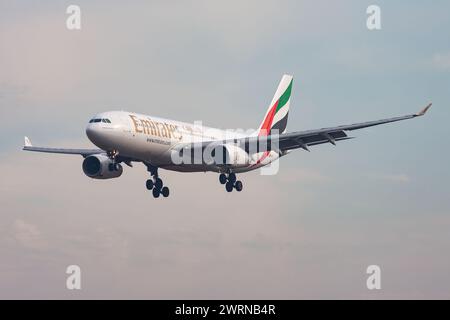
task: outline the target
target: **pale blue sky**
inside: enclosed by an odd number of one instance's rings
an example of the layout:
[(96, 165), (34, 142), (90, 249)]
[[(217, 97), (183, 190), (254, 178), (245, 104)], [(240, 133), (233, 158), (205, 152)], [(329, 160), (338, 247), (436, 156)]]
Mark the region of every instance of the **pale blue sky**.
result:
[[(450, 298), (450, 224), (448, 127), (450, 74), (449, 1), (394, 1), (222, 1), (136, 1), (130, 4), (117, 1), (44, 1), (33, 3), (0, 0), (0, 115), (2, 120), (0, 158), (1, 183), (0, 256), (0, 298), (402, 298)], [(326, 145), (313, 148), (311, 154), (300, 150), (282, 159), (277, 177), (260, 176), (257, 172), (243, 175), (244, 192), (226, 194), (214, 174), (188, 174), (162, 173), (171, 188), (171, 198), (154, 200), (145, 189), (146, 170), (139, 164), (115, 181), (93, 181), (82, 174), (80, 157), (21, 153), (23, 135), (29, 135), (34, 143), (55, 146), (91, 146), (83, 131), (88, 119), (99, 111), (123, 109), (187, 121), (201, 120), (207, 125), (228, 128), (251, 128), (259, 125), (283, 72), (295, 75), (288, 130), (310, 129), (413, 113), (431, 101), (435, 104), (426, 117), (351, 133), (358, 138), (334, 146)], [(79, 263), (83, 272), (83, 291), (71, 293), (65, 289), (65, 266)], [(379, 264), (382, 270), (382, 291), (370, 292), (365, 288), (365, 268), (370, 264)], [(67, 31), (65, 10), (68, 4), (79, 4), (82, 11), (82, 31)], [(382, 31), (366, 30), (366, 7), (377, 3), (382, 9)]]

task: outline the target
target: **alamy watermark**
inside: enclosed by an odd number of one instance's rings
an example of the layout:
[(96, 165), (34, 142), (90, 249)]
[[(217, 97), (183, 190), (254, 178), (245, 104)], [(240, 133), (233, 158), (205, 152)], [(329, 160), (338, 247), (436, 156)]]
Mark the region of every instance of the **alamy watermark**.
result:
[[(279, 137), (278, 130), (275, 129), (267, 131), (263, 130), (258, 131), (238, 129), (221, 131), (213, 128), (203, 127), (202, 121), (196, 121), (193, 127), (180, 128), (180, 137), (184, 137), (182, 142), (171, 149), (171, 160), (174, 165), (201, 165), (225, 171), (228, 168), (246, 168), (250, 167), (261, 168), (261, 175), (273, 175), (277, 173), (279, 168), (279, 162), (277, 161), (284, 153), (279, 146)], [(138, 129), (144, 133), (150, 131), (152, 128), (145, 128), (145, 121), (143, 127)], [(184, 130), (188, 131), (184, 135)]]
[(371, 5), (367, 7), (366, 12), (368, 15), (366, 22), (367, 29), (372, 30), (370, 31), (377, 30), (381, 30), (381, 8), (377, 5)]
[(366, 281), (366, 283), (367, 289), (372, 290), (380, 290), (381, 288), (381, 268), (377, 265), (369, 265), (366, 270), (366, 273), (370, 275), (369, 276)]
[(69, 290), (81, 290), (81, 268), (77, 265), (71, 265), (66, 268), (66, 274), (70, 274), (69, 275), (66, 280), (66, 288)]
[(81, 10), (80, 6), (76, 5), (69, 5), (66, 10), (66, 13), (70, 15), (66, 18), (66, 26), (68, 30), (80, 30), (81, 28)]

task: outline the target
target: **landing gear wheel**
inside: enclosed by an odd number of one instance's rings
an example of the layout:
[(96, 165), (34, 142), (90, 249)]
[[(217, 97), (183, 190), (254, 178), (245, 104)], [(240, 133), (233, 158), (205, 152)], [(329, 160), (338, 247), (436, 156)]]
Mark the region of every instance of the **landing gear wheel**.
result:
[(163, 196), (164, 197), (168, 197), (169, 195), (169, 188), (166, 186), (161, 189), (161, 193)]
[(155, 183), (155, 188), (159, 190), (161, 190), (161, 189), (163, 186), (163, 182), (160, 178), (156, 178)]
[(228, 177), (228, 181), (232, 183), (230, 184), (234, 184), (236, 181), (236, 175), (234, 173), (230, 173)]
[(229, 181), (228, 181), (225, 186), (227, 192), (232, 192), (234, 186), (233, 183), (232, 183)]
[(153, 181), (152, 179), (148, 179), (146, 182), (146, 187), (148, 190), (152, 190), (154, 185)]
[(219, 180), (221, 184), (225, 184), (227, 182), (227, 178), (225, 174), (223, 173), (222, 172), (219, 176)]
[(242, 182), (238, 180), (238, 182), (237, 180), (235, 184), (235, 188), (238, 192), (242, 191), (243, 187), (243, 186)]
[(146, 180), (146, 185), (147, 189), (152, 191), (153, 197), (156, 198), (160, 197), (161, 195), (164, 197), (168, 197), (170, 192), (169, 193), (169, 189), (167, 186), (163, 186), (163, 182), (161, 178), (159, 178), (158, 173), (158, 167), (153, 166), (150, 164), (146, 163), (147, 169), (147, 170), (153, 178)]

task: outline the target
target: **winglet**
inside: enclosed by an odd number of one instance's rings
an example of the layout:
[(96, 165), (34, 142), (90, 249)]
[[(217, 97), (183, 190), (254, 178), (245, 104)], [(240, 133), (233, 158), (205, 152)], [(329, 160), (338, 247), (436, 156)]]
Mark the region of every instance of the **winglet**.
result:
[(26, 135), (24, 138), (24, 146), (27, 147), (31, 147), (32, 145), (30, 140)]
[(414, 115), (418, 116), (423, 116), (428, 110), (432, 105), (432, 103), (429, 103), (428, 105), (419, 112)]

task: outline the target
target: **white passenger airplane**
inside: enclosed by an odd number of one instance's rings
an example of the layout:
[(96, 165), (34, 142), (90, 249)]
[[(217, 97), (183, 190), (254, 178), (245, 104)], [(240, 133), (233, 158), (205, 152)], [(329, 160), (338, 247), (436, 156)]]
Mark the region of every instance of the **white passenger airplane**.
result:
[(225, 185), (226, 191), (230, 192), (234, 189), (241, 191), (244, 185), (236, 178), (236, 174), (253, 170), (269, 164), (295, 149), (301, 148), (308, 151), (310, 146), (326, 143), (337, 144), (335, 142), (353, 138), (348, 136), (345, 132), (392, 122), (409, 119), (424, 115), (431, 106), (431, 103), (418, 113), (397, 117), (348, 125), (287, 133), (286, 128), (292, 89), (293, 77), (289, 75), (283, 75), (272, 101), (257, 131), (250, 134), (231, 132), (211, 128), (124, 111), (111, 111), (98, 114), (89, 121), (86, 130), (87, 137), (100, 149), (69, 149), (34, 147), (26, 136), (23, 150), (49, 153), (76, 154), (85, 157), (81, 167), (89, 178), (102, 179), (117, 178), (123, 173), (122, 162), (131, 167), (133, 162), (143, 162), (153, 178), (146, 180), (146, 186), (157, 199), (161, 194), (166, 198), (169, 194), (169, 190), (158, 175), (158, 168), (184, 172), (202, 172), (211, 171), (219, 173), (219, 182)]

